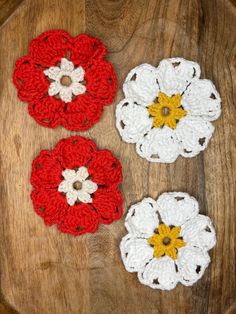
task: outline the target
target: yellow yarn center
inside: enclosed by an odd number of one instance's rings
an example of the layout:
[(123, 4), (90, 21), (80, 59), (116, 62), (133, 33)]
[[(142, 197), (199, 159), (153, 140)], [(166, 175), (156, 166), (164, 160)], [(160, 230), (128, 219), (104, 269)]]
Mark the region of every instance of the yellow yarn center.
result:
[(178, 226), (171, 228), (165, 224), (160, 224), (158, 228), (156, 230), (154, 235), (149, 238), (148, 239), (148, 243), (152, 246), (154, 247), (154, 257), (159, 258), (164, 255), (167, 255), (174, 260), (177, 259), (177, 255), (178, 249), (186, 245), (186, 243), (180, 238), (180, 234), (181, 228)]
[(159, 128), (165, 125), (173, 129), (177, 128), (176, 127), (178, 119), (179, 120), (187, 114), (187, 111), (182, 108), (181, 105), (181, 95), (177, 94), (171, 97), (168, 96), (164, 93), (160, 92), (158, 95), (157, 102), (154, 101), (148, 108), (148, 111), (150, 115), (154, 118), (153, 121), (153, 125), (155, 128)]

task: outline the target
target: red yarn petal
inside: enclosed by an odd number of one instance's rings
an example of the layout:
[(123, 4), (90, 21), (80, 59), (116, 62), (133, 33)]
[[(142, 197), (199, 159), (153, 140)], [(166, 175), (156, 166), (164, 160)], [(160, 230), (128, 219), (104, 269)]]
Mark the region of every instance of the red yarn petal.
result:
[(122, 214), (122, 210), (123, 198), (121, 192), (116, 189), (112, 188), (106, 189), (107, 188), (103, 189), (98, 189), (95, 193), (93, 199), (93, 205), (96, 209), (100, 217), (100, 221), (104, 224), (109, 224), (118, 219), (121, 218)]
[(48, 87), (50, 83), (46, 78), (43, 72), (42, 68), (37, 66), (30, 57), (22, 57), (16, 61), (16, 65), (13, 77), (13, 81), (18, 90), (18, 97), (23, 101), (31, 102), (36, 102), (44, 97), (48, 95)]
[(109, 186), (113, 185), (117, 186), (122, 180), (122, 168), (120, 163), (118, 159), (114, 157), (112, 153), (108, 150), (101, 150), (93, 154), (93, 159), (89, 162), (88, 167), (88, 171), (93, 181), (97, 183), (98, 185)]
[(74, 39), (73, 46), (71, 52), (70, 58), (72, 62), (78, 66), (81, 65), (86, 69), (92, 59), (97, 60), (102, 59), (106, 54), (107, 49), (106, 48), (99, 39), (89, 36), (85, 34), (80, 35)]
[(96, 151), (96, 146), (94, 142), (88, 139), (78, 136), (74, 136), (60, 141), (59, 141), (54, 150), (55, 153), (60, 160), (63, 167), (69, 169), (78, 168), (87, 164), (87, 163), (91, 158), (91, 154)]
[(87, 204), (80, 203), (70, 208), (68, 213), (58, 225), (58, 228), (60, 231), (72, 234), (76, 236), (87, 232), (91, 232), (93, 233), (97, 231), (99, 222), (98, 220), (98, 216), (96, 212), (92, 207), (91, 205)]
[(31, 184), (36, 188), (36, 187), (41, 188), (41, 187), (48, 188), (54, 188), (58, 186), (62, 180), (62, 173), (63, 169), (60, 163), (60, 162), (55, 156), (52, 151), (46, 150), (42, 151), (41, 150), (40, 156), (36, 157), (32, 164)]
[(76, 97), (76, 99), (72, 102), (67, 104), (67, 107), (63, 114), (63, 124), (67, 129), (72, 130), (78, 130), (83, 131), (88, 129), (99, 120), (103, 111), (103, 106), (98, 102), (94, 98), (87, 94), (83, 94)]
[(38, 189), (40, 190), (35, 190), (31, 193), (31, 197), (33, 204), (35, 210), (37, 214), (43, 218), (46, 224), (51, 226), (51, 225), (59, 223), (67, 213), (69, 205), (68, 205), (66, 201), (66, 197), (55, 189)]
[(86, 71), (85, 75), (86, 87), (86, 91), (91, 95), (99, 100), (103, 104), (108, 104), (113, 101), (116, 94), (118, 84), (113, 65), (106, 61), (94, 61), (91, 67)]
[(61, 118), (64, 107), (64, 103), (59, 99), (52, 97), (48, 96), (37, 102), (31, 103), (29, 105), (28, 110), (30, 115), (40, 124), (44, 126), (54, 128), (61, 124), (62, 118)]
[(32, 40), (29, 47), (29, 53), (32, 57), (36, 63), (44, 67), (49, 67), (54, 66), (61, 61), (61, 58), (65, 57), (70, 50), (72, 46), (73, 40), (70, 35), (66, 32), (61, 30), (48, 31), (43, 33), (37, 38)]

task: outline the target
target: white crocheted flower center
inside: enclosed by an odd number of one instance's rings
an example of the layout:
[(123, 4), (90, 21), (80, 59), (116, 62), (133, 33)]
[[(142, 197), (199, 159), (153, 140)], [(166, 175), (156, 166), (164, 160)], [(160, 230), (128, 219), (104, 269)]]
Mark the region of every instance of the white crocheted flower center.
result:
[(86, 87), (82, 84), (80, 82), (84, 81), (84, 77), (85, 71), (81, 66), (75, 68), (73, 63), (65, 58), (61, 58), (60, 66), (53, 66), (43, 72), (52, 81), (49, 87), (48, 94), (51, 96), (59, 95), (60, 98), (66, 103), (71, 102), (73, 97), (78, 95), (86, 93)]
[(94, 181), (88, 179), (89, 175), (88, 171), (86, 167), (80, 167), (77, 171), (75, 170), (67, 169), (62, 172), (62, 177), (63, 175), (64, 179), (60, 184), (58, 187), (58, 191), (66, 194), (67, 203), (71, 206), (72, 206), (77, 202), (88, 203), (92, 203), (92, 198), (91, 196), (98, 188), (97, 184), (93, 182)]

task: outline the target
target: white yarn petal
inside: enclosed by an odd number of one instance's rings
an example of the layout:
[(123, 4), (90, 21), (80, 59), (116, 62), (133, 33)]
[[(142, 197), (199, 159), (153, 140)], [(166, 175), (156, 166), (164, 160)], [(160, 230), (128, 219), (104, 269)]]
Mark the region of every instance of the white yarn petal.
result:
[(56, 81), (54, 82), (52, 82), (49, 87), (48, 92), (49, 96), (53, 96), (58, 94), (60, 92), (61, 88), (61, 84)]
[(77, 196), (77, 191), (71, 190), (73, 191), (67, 191), (66, 195), (67, 203), (71, 206), (73, 206), (77, 200), (78, 194)]
[(82, 185), (82, 190), (83, 190), (90, 194), (94, 193), (98, 188), (97, 184), (90, 180), (87, 180), (83, 182)]
[(197, 215), (196, 217), (190, 220), (183, 225), (182, 224), (181, 231), (181, 236), (183, 236), (183, 240), (189, 245), (198, 247), (205, 250), (209, 250), (214, 247), (216, 243), (216, 239), (215, 230), (212, 223), (210, 218), (206, 216), (202, 215)]
[(72, 98), (72, 89), (70, 87), (66, 87), (62, 86), (59, 93), (61, 99), (66, 103), (71, 102)]
[(80, 83), (75, 82), (71, 84), (70, 87), (72, 91), (73, 94), (76, 95), (84, 94), (86, 92), (86, 88), (85, 85), (80, 84)]
[(174, 131), (168, 127), (164, 126), (166, 127), (160, 128), (155, 128), (151, 129), (147, 135), (143, 138), (137, 142), (136, 147), (137, 152), (140, 156), (145, 158), (149, 161), (154, 162), (160, 162), (171, 163), (175, 161), (179, 155), (180, 150), (179, 143), (176, 136)]
[(138, 277), (141, 283), (142, 283), (151, 287), (155, 289), (170, 290), (176, 287), (179, 277), (177, 272), (176, 271), (175, 267), (175, 263), (173, 260), (166, 256), (165, 256), (158, 259), (155, 258), (151, 260), (149, 264), (144, 268), (144, 270), (138, 272)]
[(194, 62), (186, 60), (182, 58), (168, 58), (170, 59), (165, 59), (161, 61), (157, 69), (158, 82), (160, 87), (160, 91), (165, 93), (170, 96), (178, 93), (182, 94), (189, 84), (200, 77), (200, 68), (198, 64)]
[(76, 175), (77, 179), (82, 182), (86, 180), (89, 176), (89, 174), (87, 168), (82, 166), (82, 167), (79, 168)]
[(180, 226), (189, 220), (195, 218), (199, 211), (198, 203), (195, 198), (186, 193), (180, 192), (171, 192), (169, 193), (165, 193), (161, 194), (157, 200), (157, 204), (158, 210), (161, 216), (161, 218), (165, 224), (170, 225)]
[(179, 276), (179, 280), (183, 285), (188, 286), (192, 285), (197, 281), (203, 276), (205, 270), (209, 264), (210, 262), (210, 258), (208, 253), (198, 248), (187, 246), (180, 249), (179, 248), (178, 254), (178, 258), (176, 262), (178, 268)]
[(76, 178), (76, 171), (71, 169), (67, 169), (62, 172), (62, 176), (67, 180), (71, 180), (75, 178)]
[(85, 72), (83, 68), (80, 65), (79, 67), (73, 70), (71, 74), (72, 81), (75, 82), (80, 82), (84, 80), (84, 76)]
[(78, 190), (77, 192), (77, 196), (78, 200), (84, 203), (92, 203), (92, 198), (89, 193), (86, 192), (88, 191), (86, 191), (82, 189), (83, 190)]
[(72, 62), (65, 58), (62, 58), (61, 61), (60, 67), (62, 71), (66, 71), (71, 72), (74, 70), (74, 66), (73, 62)]
[(125, 224), (126, 228), (130, 234), (134, 234), (134, 235), (146, 238), (150, 237), (154, 232), (154, 230), (158, 227), (159, 223), (159, 219), (158, 219), (156, 203), (152, 198), (144, 198), (141, 202), (136, 204), (132, 206), (131, 207), (128, 212), (125, 220)]
[(45, 70), (44, 69), (44, 74), (50, 78), (52, 80), (58, 81), (57, 80), (59, 79), (61, 71), (60, 67), (56, 67), (54, 66), (49, 68)]
[(200, 117), (196, 117), (189, 115), (181, 119), (178, 124), (176, 130), (176, 135), (180, 143), (181, 147), (181, 155), (185, 157), (195, 157), (198, 153), (206, 148), (211, 137), (214, 131), (214, 126), (208, 121)]
[(203, 79), (199, 79), (194, 81), (187, 89), (184, 93), (182, 100), (182, 105), (191, 115), (196, 116), (200, 116), (210, 121), (216, 120), (220, 116), (221, 112), (221, 98), (214, 85), (210, 80)]
[(156, 68), (148, 64), (141, 64), (130, 71), (124, 83), (123, 87), (124, 93), (126, 98), (131, 98), (133, 101), (146, 106), (150, 105), (157, 96), (159, 92), (159, 87), (157, 81), (157, 77)]
[[(68, 186), (68, 182), (64, 180), (59, 184), (58, 189), (59, 192), (67, 193), (69, 190)], [(72, 191), (74, 189), (71, 188), (70, 190)]]
[(136, 272), (142, 269), (153, 257), (153, 249), (148, 243), (146, 239), (137, 238), (132, 236), (128, 234), (122, 240), (120, 244), (120, 248), (123, 262), (125, 267), (127, 271), (132, 272)]
[(149, 114), (147, 109), (129, 99), (124, 99), (117, 105), (116, 112), (116, 126), (119, 131), (121, 136), (123, 140), (129, 143), (135, 143), (142, 138), (144, 134), (150, 131), (152, 124), (153, 119), (149, 117)]

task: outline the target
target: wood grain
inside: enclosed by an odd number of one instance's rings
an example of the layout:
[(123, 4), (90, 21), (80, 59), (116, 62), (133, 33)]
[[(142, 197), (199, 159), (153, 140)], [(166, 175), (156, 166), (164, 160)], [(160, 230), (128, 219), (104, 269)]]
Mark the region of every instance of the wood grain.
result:
[[(194, 314), (231, 314), (236, 313), (235, 253), (236, 189), (236, 118), (235, 95), (235, 53), (236, 7), (232, 0), (174, 0), (170, 1), (142, 0), (125, 1), (61, 0), (24, 0), (0, 28), (0, 179), (1, 206), (0, 243), (0, 260), (1, 282), (0, 313), (39, 314), (118, 314), (122, 313), (141, 314), (173, 313)], [(75, 238), (58, 232), (56, 227), (47, 228), (41, 219), (34, 213), (29, 196), (31, 189), (29, 179), (32, 159), (43, 149), (53, 147), (58, 140), (76, 133), (60, 128), (53, 130), (40, 127), (27, 113), (27, 105), (20, 102), (12, 82), (12, 75), (15, 59), (26, 54), (29, 40), (39, 35), (42, 31), (59, 28), (67, 30), (74, 36), (82, 32), (99, 37), (109, 48), (107, 59), (114, 63), (118, 76), (120, 88), (113, 106), (107, 107), (100, 122), (82, 135), (94, 139), (100, 148), (106, 147), (114, 152), (123, 163), (124, 181), (121, 188), (125, 198), (124, 214), (130, 205), (148, 195), (156, 198), (162, 191), (187, 191), (199, 200), (202, 213), (209, 215), (213, 220), (217, 230), (218, 245), (211, 251), (212, 262), (201, 281), (190, 288), (179, 285), (174, 291), (168, 292), (155, 291), (139, 284), (136, 275), (125, 272), (121, 261), (118, 247), (121, 238), (125, 233), (124, 218), (109, 226), (101, 226), (98, 233)], [(122, 84), (130, 68), (145, 62), (157, 65), (162, 58), (180, 56), (200, 62), (202, 76), (212, 80), (221, 94), (223, 110), (222, 116), (215, 124), (216, 130), (208, 149), (197, 157), (192, 159), (179, 158), (176, 163), (169, 165), (150, 164), (136, 155), (134, 146), (122, 143), (115, 126), (115, 105), (122, 97)]]

